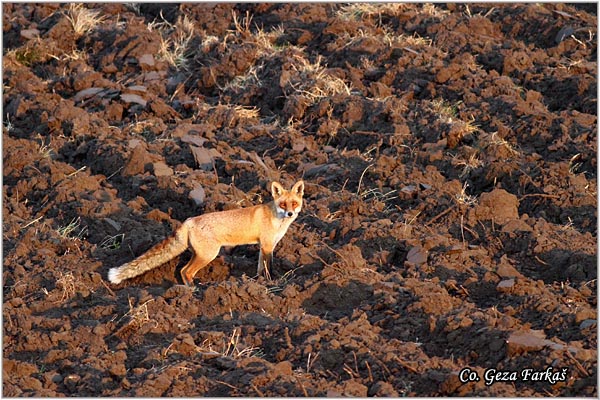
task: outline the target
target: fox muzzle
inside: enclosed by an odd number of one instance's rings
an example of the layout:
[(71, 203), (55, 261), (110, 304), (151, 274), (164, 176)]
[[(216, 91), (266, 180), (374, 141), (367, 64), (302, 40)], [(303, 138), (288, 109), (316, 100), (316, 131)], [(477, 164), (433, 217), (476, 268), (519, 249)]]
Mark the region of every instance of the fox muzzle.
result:
[(295, 211), (285, 210), (278, 207), (277, 208), (277, 217), (283, 219), (290, 218), (294, 217), (297, 213)]

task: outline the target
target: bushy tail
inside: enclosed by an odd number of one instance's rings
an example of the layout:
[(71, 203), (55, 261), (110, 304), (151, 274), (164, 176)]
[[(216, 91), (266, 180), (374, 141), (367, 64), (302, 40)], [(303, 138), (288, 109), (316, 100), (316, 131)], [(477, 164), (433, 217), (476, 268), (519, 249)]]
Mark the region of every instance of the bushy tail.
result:
[(128, 263), (124, 264), (119, 267), (111, 268), (108, 273), (108, 278), (110, 282), (117, 284), (127, 279), (140, 275), (169, 261), (185, 251), (188, 246), (188, 226), (184, 223), (181, 227), (176, 230), (171, 236), (156, 245), (140, 256)]

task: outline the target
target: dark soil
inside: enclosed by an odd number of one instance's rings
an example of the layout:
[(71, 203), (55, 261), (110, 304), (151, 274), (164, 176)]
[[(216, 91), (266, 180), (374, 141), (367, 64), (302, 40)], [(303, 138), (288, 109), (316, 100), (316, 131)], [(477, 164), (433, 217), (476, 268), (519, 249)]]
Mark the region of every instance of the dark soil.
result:
[[(411, 5), (273, 4), (105, 5), (3, 4), (3, 396), (597, 396), (597, 20), (594, 8), (560, 4)], [(115, 286), (107, 282), (107, 269), (128, 262), (171, 233), (184, 219), (204, 213), (269, 201), (267, 184), (274, 179), (288, 187), (301, 177), (306, 182), (305, 207), (276, 250), (273, 280), (255, 276), (258, 246), (229, 248), (196, 277), (194, 289), (179, 285), (178, 271), (190, 257), (189, 252), (153, 271)], [(496, 372), (505, 380), (486, 385)], [(480, 380), (461, 382), (466, 375)]]

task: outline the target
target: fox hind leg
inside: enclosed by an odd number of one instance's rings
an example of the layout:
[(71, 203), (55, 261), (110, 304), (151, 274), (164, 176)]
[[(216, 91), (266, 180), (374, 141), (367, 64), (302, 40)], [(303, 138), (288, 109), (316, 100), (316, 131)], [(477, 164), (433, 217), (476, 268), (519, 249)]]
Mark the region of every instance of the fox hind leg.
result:
[(182, 280), (185, 284), (189, 286), (193, 286), (193, 279), (197, 272), (205, 267), (212, 261), (216, 258), (220, 250), (220, 246), (213, 246), (210, 248), (194, 249), (194, 254), (189, 262), (182, 268), (181, 272), (181, 276)]

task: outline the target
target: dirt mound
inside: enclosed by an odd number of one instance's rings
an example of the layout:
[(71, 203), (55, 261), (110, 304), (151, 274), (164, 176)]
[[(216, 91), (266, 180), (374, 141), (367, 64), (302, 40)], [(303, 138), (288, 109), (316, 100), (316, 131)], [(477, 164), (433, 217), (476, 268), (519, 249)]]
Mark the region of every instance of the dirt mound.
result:
[[(3, 356), (4, 396), (549, 396), (597, 396), (597, 20), (593, 10), (561, 4), (329, 4), (76, 5), (3, 3)], [(208, 268), (197, 275), (194, 289), (178, 285), (178, 271), (190, 257), (189, 253), (146, 274), (115, 286), (107, 283), (107, 269), (128, 262), (171, 233), (186, 217), (268, 201), (267, 183), (277, 179), (287, 186), (301, 177), (306, 181), (304, 210), (275, 250), (273, 281), (254, 277), (258, 252), (256, 245), (224, 250)]]

